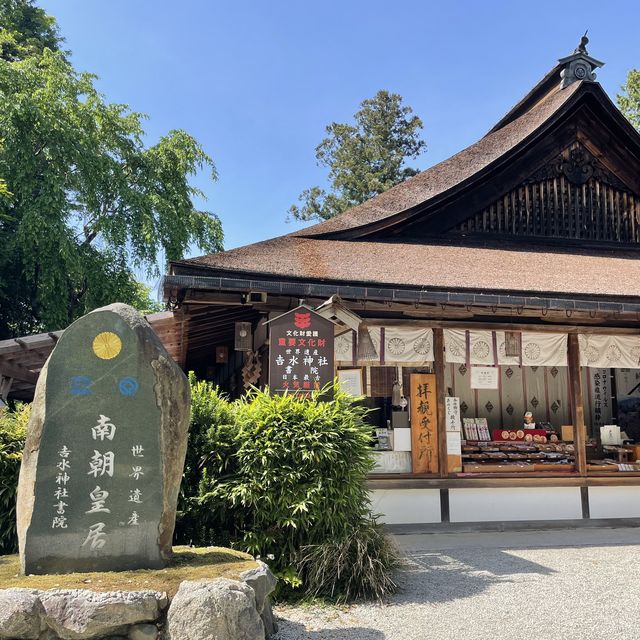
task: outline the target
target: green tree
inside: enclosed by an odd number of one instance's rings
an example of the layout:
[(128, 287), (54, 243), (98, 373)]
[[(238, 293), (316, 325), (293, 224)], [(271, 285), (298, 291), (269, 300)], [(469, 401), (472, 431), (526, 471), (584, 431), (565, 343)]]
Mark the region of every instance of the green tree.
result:
[(633, 69), (628, 72), (626, 83), (622, 87), (622, 93), (617, 96), (617, 102), (619, 107), (622, 112), (636, 129), (640, 130), (640, 70)]
[(0, 0), (0, 58), (10, 61), (20, 60), (32, 55), (41, 54), (46, 47), (52, 50), (58, 50), (63, 40), (59, 34), (55, 19), (47, 14), (44, 10), (34, 5), (33, 0)]
[[(195, 139), (182, 130), (173, 130), (151, 146), (144, 145), (143, 115), (132, 111), (125, 105), (108, 103), (94, 86), (95, 75), (76, 72), (62, 52), (50, 49), (59, 45), (54, 23), (40, 30), (39, 23), (23, 40), (31, 43), (31, 53), (20, 59), (0, 58), (0, 131), (4, 140), (0, 152), (0, 173), (10, 194), (0, 198), (0, 337), (60, 328), (91, 309), (116, 301), (148, 305), (131, 270), (137, 268), (151, 276), (160, 274), (159, 262), (181, 259), (192, 244), (207, 252), (221, 250), (223, 235), (217, 216), (195, 208), (193, 199), (204, 195), (190, 183), (190, 177), (204, 168), (216, 179), (215, 164)], [(26, 0), (0, 0), (1, 10), (33, 8)]]
[(319, 165), (329, 168), (330, 192), (316, 186), (305, 190), (299, 197), (300, 206), (294, 204), (289, 210), (289, 215), (299, 220), (326, 220), (377, 195), (416, 174), (419, 170), (405, 166), (406, 161), (417, 157), (426, 149), (426, 144), (420, 137), (420, 131), (423, 127), (422, 121), (409, 106), (403, 106), (401, 95), (381, 90), (373, 98), (362, 101), (360, 110), (354, 115), (355, 124), (332, 123), (326, 127), (327, 135), (316, 148), (316, 158)]

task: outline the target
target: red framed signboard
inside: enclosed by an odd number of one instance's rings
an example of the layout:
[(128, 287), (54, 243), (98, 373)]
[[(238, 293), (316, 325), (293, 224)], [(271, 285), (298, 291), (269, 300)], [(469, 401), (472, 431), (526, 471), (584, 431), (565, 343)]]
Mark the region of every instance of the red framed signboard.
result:
[(307, 307), (301, 306), (275, 318), (270, 321), (269, 386), (272, 392), (308, 393), (320, 389), (334, 380), (334, 324)]

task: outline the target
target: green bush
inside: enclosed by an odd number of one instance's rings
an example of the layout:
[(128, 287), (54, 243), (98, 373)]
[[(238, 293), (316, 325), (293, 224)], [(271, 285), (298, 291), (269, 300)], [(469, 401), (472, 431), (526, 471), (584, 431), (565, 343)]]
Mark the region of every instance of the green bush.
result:
[(220, 479), (234, 472), (236, 445), (234, 438), (237, 431), (233, 423), (232, 406), (227, 397), (209, 382), (197, 380), (191, 371), (189, 377), (191, 388), (191, 418), (187, 451), (183, 478), (180, 491), (176, 524), (175, 540), (176, 544), (193, 544), (203, 546), (214, 544), (228, 546), (231, 542), (229, 532), (232, 528), (232, 520), (224, 508), (214, 512), (202, 508), (197, 499), (200, 493), (200, 485), (203, 478), (207, 476), (208, 470)]
[[(332, 401), (323, 400), (322, 393), (305, 400), (291, 395), (272, 395), (267, 391), (254, 390), (231, 404), (210, 384), (198, 382), (192, 377), (193, 415), (189, 449), (192, 460), (184, 494), (182, 535), (188, 533), (197, 544), (229, 544), (267, 560), (278, 576), (292, 588), (304, 585), (303, 592), (332, 597), (381, 597), (392, 590), (394, 585), (390, 575), (398, 558), (371, 514), (366, 478), (373, 466), (371, 454), (371, 427), (363, 420), (368, 410), (335, 387)], [(313, 561), (322, 555), (325, 545), (333, 545), (331, 553), (339, 548), (346, 563), (330, 587), (320, 578), (325, 570)]]
[(16, 553), (17, 549), (16, 516), (16, 499), (18, 479), (28, 420), (30, 412), (30, 405), (18, 403), (13, 409), (5, 408), (0, 410), (0, 554)]

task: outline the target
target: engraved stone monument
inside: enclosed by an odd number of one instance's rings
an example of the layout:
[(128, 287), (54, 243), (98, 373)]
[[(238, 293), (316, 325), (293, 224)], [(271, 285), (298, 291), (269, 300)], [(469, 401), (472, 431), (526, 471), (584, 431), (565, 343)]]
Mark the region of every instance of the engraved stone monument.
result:
[(190, 392), (186, 376), (168, 354), (146, 320), (134, 308), (116, 303), (90, 313), (73, 323), (63, 334), (40, 374), (32, 408), (18, 489), (17, 521), (22, 572), (32, 574), (162, 567), (170, 556), (178, 493), (184, 465), (190, 409)]

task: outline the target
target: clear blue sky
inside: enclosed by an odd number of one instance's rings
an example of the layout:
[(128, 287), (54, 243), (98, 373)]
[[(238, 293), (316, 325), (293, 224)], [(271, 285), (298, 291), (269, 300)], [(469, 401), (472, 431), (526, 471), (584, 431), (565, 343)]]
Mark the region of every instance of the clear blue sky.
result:
[(172, 128), (184, 128), (196, 137), (214, 159), (220, 175), (216, 183), (201, 175), (195, 180), (209, 198), (205, 207), (221, 216), (227, 249), (289, 232), (302, 225), (285, 222), (287, 210), (304, 188), (324, 182), (325, 170), (315, 165), (314, 150), (330, 121), (348, 121), (362, 100), (384, 88), (399, 93), (423, 120), (428, 150), (414, 165), (424, 169), (476, 141), (555, 64), (557, 58), (571, 53), (588, 27), (590, 54), (606, 62), (598, 77), (613, 98), (631, 67), (640, 67), (640, 3), (631, 0), (618, 2), (454, 0), (394, 2), (376, 0), (296, 2), (223, 2), (212, 0), (42, 0), (38, 3), (57, 18), (76, 67), (99, 75), (99, 86), (110, 101), (126, 103), (150, 116), (147, 126), (150, 143)]

